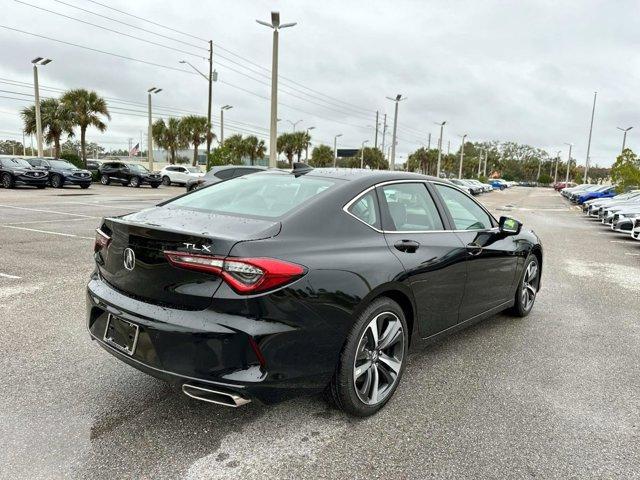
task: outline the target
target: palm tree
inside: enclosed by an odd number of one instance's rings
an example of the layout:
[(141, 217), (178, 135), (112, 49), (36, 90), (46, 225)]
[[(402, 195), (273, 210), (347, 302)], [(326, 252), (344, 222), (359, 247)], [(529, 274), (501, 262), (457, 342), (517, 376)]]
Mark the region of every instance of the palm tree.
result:
[(284, 133), (277, 137), (277, 153), (284, 153), (291, 166), (293, 162), (293, 157), (296, 152), (295, 133)]
[(250, 157), (251, 165), (255, 165), (256, 159), (260, 158), (260, 159), (264, 158), (266, 152), (266, 148), (264, 140), (260, 140), (255, 136), (252, 135), (247, 137), (242, 141), (245, 145), (244, 152)]
[(183, 117), (180, 121), (179, 126), (181, 138), (194, 147), (193, 166), (197, 166), (198, 154), (198, 149), (199, 145), (206, 141), (215, 138), (215, 136), (211, 131), (206, 117), (191, 115)]
[(242, 159), (247, 153), (247, 147), (246, 143), (241, 134), (236, 134), (226, 138), (224, 141), (224, 147), (226, 147), (230, 153), (233, 164), (240, 164)]
[(158, 145), (168, 151), (170, 156), (170, 163), (175, 164), (178, 150), (187, 146), (188, 144), (183, 137), (180, 131), (180, 120), (171, 116), (166, 122), (162, 119), (157, 120), (152, 127), (152, 134), (154, 139)]
[[(54, 158), (59, 158), (61, 153), (60, 142), (62, 135), (67, 134), (69, 138), (73, 136), (73, 125), (69, 111), (55, 98), (41, 100), (40, 104), (42, 129), (45, 142), (48, 144), (54, 143)], [(37, 134), (35, 105), (23, 109), (21, 113), (24, 125), (24, 132), (29, 135)]]
[(89, 126), (93, 126), (101, 132), (105, 131), (107, 127), (101, 117), (105, 117), (111, 120), (106, 101), (94, 91), (89, 91), (85, 89), (73, 89), (64, 93), (61, 98), (61, 103), (69, 112), (71, 119), (73, 125), (80, 127), (80, 132), (81, 154), (83, 163), (86, 169), (86, 131)]

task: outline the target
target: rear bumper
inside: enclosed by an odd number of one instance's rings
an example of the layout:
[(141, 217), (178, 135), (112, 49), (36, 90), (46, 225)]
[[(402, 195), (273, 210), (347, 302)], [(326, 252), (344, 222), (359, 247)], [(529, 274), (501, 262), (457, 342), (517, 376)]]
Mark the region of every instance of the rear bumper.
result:
[[(319, 340), (312, 333), (285, 323), (248, 316), (205, 310), (192, 311), (173, 309), (139, 301), (120, 293), (94, 275), (87, 287), (87, 326), (91, 336), (101, 347), (130, 366), (182, 388), (185, 383), (232, 393), (246, 399), (254, 399), (264, 403), (273, 403), (289, 398), (322, 390), (330, 380), (336, 363), (327, 358), (327, 346), (315, 343)], [(138, 341), (133, 355), (125, 354), (104, 341), (104, 335), (108, 313), (138, 325), (139, 329)], [(342, 345), (335, 345), (330, 348), (337, 355)]]

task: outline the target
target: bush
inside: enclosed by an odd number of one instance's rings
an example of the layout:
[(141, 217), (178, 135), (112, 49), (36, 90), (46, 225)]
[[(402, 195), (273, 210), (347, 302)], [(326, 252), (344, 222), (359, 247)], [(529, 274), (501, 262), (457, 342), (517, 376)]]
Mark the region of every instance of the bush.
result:
[(481, 183), (485, 184), (488, 183), (488, 178), (486, 176), (482, 175), (480, 175), (478, 179)]
[(541, 174), (538, 180), (538, 183), (545, 185), (547, 185), (551, 184), (553, 180), (551, 176), (547, 174)]
[(84, 168), (83, 162), (82, 161), (79, 155), (72, 152), (65, 151), (67, 152), (62, 152), (61, 156), (60, 154), (60, 159), (65, 160), (71, 163), (77, 167), (80, 168)]

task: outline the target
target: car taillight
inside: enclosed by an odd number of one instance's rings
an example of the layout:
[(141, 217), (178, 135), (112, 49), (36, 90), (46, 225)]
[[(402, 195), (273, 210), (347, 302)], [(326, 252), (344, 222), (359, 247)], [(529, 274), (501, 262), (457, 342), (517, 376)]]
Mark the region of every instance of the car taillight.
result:
[(94, 247), (94, 252), (98, 252), (104, 248), (107, 248), (111, 241), (111, 237), (106, 234), (99, 229), (96, 229), (96, 233)]
[(296, 264), (280, 260), (268, 258), (240, 258), (230, 257), (226, 258), (204, 255), (170, 251), (165, 251), (164, 255), (173, 266), (212, 274), (219, 276), (238, 293), (245, 294), (251, 294), (273, 289), (291, 282), (305, 274), (305, 268)]

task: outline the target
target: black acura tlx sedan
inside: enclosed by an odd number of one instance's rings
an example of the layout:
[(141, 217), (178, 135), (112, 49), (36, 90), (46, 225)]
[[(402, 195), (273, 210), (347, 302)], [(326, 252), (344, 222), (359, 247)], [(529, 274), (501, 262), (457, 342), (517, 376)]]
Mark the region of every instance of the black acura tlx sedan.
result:
[(270, 403), (307, 392), (325, 391), (336, 406), (358, 417), (373, 414), (389, 401), (402, 377), (410, 347), (433, 340), (508, 308), (517, 317), (530, 313), (540, 287), (543, 251), (538, 237), (515, 220), (504, 216), (498, 221), (468, 194), (445, 180), (402, 172), (310, 168), (297, 164), (292, 171), (272, 170), (227, 180), (186, 194), (141, 212), (104, 219), (97, 232), (95, 246), (96, 268), (87, 287), (88, 327), (92, 337), (107, 351), (132, 366), (176, 385), (189, 397), (235, 407), (253, 400)]

